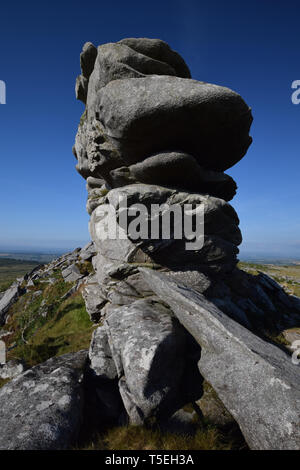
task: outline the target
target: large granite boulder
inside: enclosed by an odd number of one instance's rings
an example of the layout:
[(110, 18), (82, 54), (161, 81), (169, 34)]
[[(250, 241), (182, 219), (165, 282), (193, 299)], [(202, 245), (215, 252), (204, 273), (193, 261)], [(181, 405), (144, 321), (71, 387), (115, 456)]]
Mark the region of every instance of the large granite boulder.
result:
[(223, 173), (204, 169), (199, 165), (194, 157), (183, 152), (166, 152), (154, 155), (128, 167), (123, 167), (110, 171), (108, 179), (112, 187), (119, 187), (125, 185), (136, 183), (156, 184), (162, 186), (184, 189), (200, 193), (206, 193), (216, 197), (220, 197), (226, 201), (232, 199), (235, 194), (237, 186), (233, 179), (229, 176)]
[(109, 344), (107, 331), (105, 326), (99, 326), (94, 332), (92, 338), (89, 351), (89, 365), (87, 371), (87, 377), (86, 384), (88, 399), (86, 406), (86, 419), (89, 424), (93, 424), (94, 429), (103, 429), (103, 425), (110, 426), (127, 423), (127, 415), (120, 394), (118, 383), (118, 375), (112, 352)]
[(108, 339), (107, 332), (105, 326), (99, 326), (93, 333), (89, 351), (90, 368), (94, 375), (101, 379), (113, 380), (117, 378), (118, 376), (116, 367), (109, 344)]
[(136, 38), (128, 38), (115, 43), (110, 43), (99, 46), (97, 50), (91, 43), (86, 43), (83, 48), (80, 58), (80, 62), (82, 73), (82, 77), (89, 80), (89, 88), (87, 100), (88, 107), (91, 106), (99, 90), (111, 81), (126, 78), (140, 78), (150, 75), (166, 75), (187, 78), (191, 77), (189, 69), (180, 55), (171, 49), (169, 45), (163, 41), (158, 39)]
[(142, 78), (126, 78), (111, 82), (99, 90), (93, 101), (88, 104), (88, 120), (98, 119), (104, 130), (104, 139), (109, 141), (120, 154), (125, 162), (131, 164), (155, 153), (170, 150), (180, 150), (192, 154), (199, 164), (211, 170), (222, 171), (232, 166), (244, 156), (251, 142), (249, 131), (252, 120), (250, 109), (238, 94), (227, 88), (193, 80), (188, 80), (177, 77), (155, 75)]
[[(107, 195), (102, 198), (102, 204), (93, 211), (90, 222), (90, 231), (99, 255), (109, 260), (113, 263), (152, 263), (177, 270), (181, 265), (186, 269), (195, 269), (205, 271), (227, 272), (232, 270), (237, 261), (236, 256), (241, 239), (241, 235), (238, 225), (239, 220), (233, 208), (223, 200), (206, 195), (187, 193), (152, 185), (139, 184), (132, 184), (127, 186), (109, 191)], [(157, 215), (152, 212), (152, 204), (159, 204), (163, 209), (161, 214), (166, 214), (170, 207), (174, 206), (183, 213), (185, 205), (203, 207), (205, 228), (202, 245), (199, 238), (199, 246), (191, 250), (186, 249), (187, 238), (176, 238), (175, 231), (171, 227), (169, 238), (158, 236), (156, 240), (150, 236), (151, 229), (137, 240), (133, 239), (130, 232), (130, 224), (122, 227), (121, 212), (140, 203), (148, 210), (140, 219), (146, 226), (146, 221), (154, 226)], [(119, 230), (124, 234), (122, 238), (109, 236), (109, 226), (113, 226), (114, 220), (117, 219)], [(96, 258), (95, 262), (99, 265), (103, 264), (103, 259), (97, 263)], [(110, 212), (111, 207), (116, 213)], [(199, 235), (201, 227), (199, 222)]]
[[(77, 169), (84, 178), (93, 177), (105, 180), (109, 187), (117, 187), (119, 182), (125, 179), (153, 184), (162, 184), (211, 194), (228, 200), (233, 197), (236, 187), (234, 182), (221, 172), (241, 160), (252, 140), (248, 134), (252, 119), (250, 109), (238, 94), (224, 87), (193, 80), (182, 57), (161, 40), (142, 38), (129, 38), (115, 43), (104, 44), (97, 49), (90, 43), (85, 44), (81, 57), (82, 74), (78, 78), (76, 84), (76, 96), (87, 104), (79, 126), (73, 153), (78, 160)], [(185, 181), (178, 181), (181, 167), (186, 174)], [(163, 175), (162, 167), (168, 167), (170, 179)], [(142, 161), (141, 167), (128, 168)], [(218, 175), (204, 170), (217, 171)], [(109, 174), (113, 170), (118, 170), (116, 174)]]
[(191, 333), (201, 347), (201, 356), (198, 364), (201, 374), (212, 386), (227, 409), (238, 423), (247, 442), (252, 449), (271, 450), (299, 450), (300, 434), (300, 377), (297, 367), (293, 365), (290, 356), (277, 347), (263, 340), (227, 316), (201, 294), (168, 278), (164, 275), (142, 267), (140, 270), (154, 292), (170, 306), (182, 325)]
[(50, 359), (44, 363), (36, 366), (13, 379), (0, 389), (0, 399), (1, 403), (0, 416), (0, 449), (11, 450), (55, 450), (68, 448), (75, 443), (81, 424), (83, 404), (83, 395), (82, 382), (87, 355), (87, 351), (81, 351), (76, 353), (72, 353)]
[[(202, 379), (199, 373), (195, 375), (186, 364), (188, 355), (188, 338), (185, 332), (172, 317), (169, 310), (155, 299), (142, 299), (134, 302), (130, 305), (114, 309), (107, 315), (105, 323), (111, 354), (115, 364), (119, 380), (119, 387), (123, 402), (132, 424), (142, 424), (150, 419), (158, 420), (171, 415), (185, 404), (200, 397), (202, 392)], [(188, 389), (184, 386), (193, 380), (193, 387)]]

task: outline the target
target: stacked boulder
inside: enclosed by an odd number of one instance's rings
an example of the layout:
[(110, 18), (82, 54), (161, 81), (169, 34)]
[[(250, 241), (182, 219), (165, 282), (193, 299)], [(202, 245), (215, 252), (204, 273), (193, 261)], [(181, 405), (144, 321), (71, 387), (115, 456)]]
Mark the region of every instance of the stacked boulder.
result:
[[(88, 198), (87, 209), (91, 216), (90, 231), (98, 255), (93, 259), (96, 283), (85, 291), (85, 302), (99, 306), (94, 318), (104, 318), (104, 329), (95, 332), (90, 353), (93, 365), (98, 352), (108, 349), (97, 345), (106, 336), (111, 356), (116, 366), (112, 378), (111, 367), (100, 361), (104, 370), (108, 370), (107, 379), (118, 380), (120, 392), (131, 423), (139, 424), (168, 417), (186, 403), (197, 400), (202, 394), (202, 378), (197, 370), (196, 364), (199, 354), (192, 338), (172, 316), (171, 310), (151, 291), (138, 270), (140, 266), (149, 266), (177, 273), (180, 278), (203, 290), (210, 283), (202, 272), (228, 272), (234, 268), (241, 238), (238, 216), (228, 202), (235, 195), (236, 183), (224, 171), (242, 158), (251, 142), (249, 131), (252, 120), (251, 111), (239, 95), (226, 88), (192, 80), (189, 69), (182, 58), (163, 41), (150, 39), (126, 39), (114, 44), (105, 44), (97, 49), (90, 43), (85, 44), (80, 58), (82, 73), (76, 80), (76, 95), (87, 105), (78, 129), (73, 151), (78, 161), (77, 170), (87, 181)], [(98, 233), (110, 221), (104, 211), (112, 206), (119, 221), (123, 209), (122, 203), (126, 199), (126, 207), (142, 202), (149, 210), (154, 203), (165, 206), (190, 204), (204, 206), (206, 232), (203, 249), (186, 251), (184, 239), (178, 239), (171, 234), (169, 240), (158, 238), (131, 239), (126, 227), (122, 227), (125, 236), (121, 239), (103, 239)], [(185, 384), (193, 379), (195, 385), (187, 394)], [(104, 375), (96, 367), (95, 374)]]
[[(191, 79), (191, 74), (183, 59), (164, 42), (156, 39), (132, 38), (96, 47), (89, 43), (85, 43), (80, 59), (82, 73), (76, 80), (76, 95), (86, 106), (79, 125), (73, 152), (77, 160), (77, 170), (86, 179), (88, 195), (87, 208), (90, 215), (90, 232), (97, 253), (93, 260), (95, 270), (94, 287), (90, 291), (90, 300), (95, 293), (98, 310), (94, 315), (103, 323), (94, 333), (90, 351), (90, 374), (94, 377), (99, 409), (109, 408), (106, 394), (101, 392), (109, 383), (111, 393), (121, 397), (129, 421), (133, 424), (165, 422), (186, 403), (198, 401), (203, 393), (202, 380), (211, 376), (201, 364), (200, 356), (212, 348), (213, 335), (199, 335), (196, 327), (187, 326), (174, 306), (171, 294), (166, 297), (147, 272), (147, 268), (165, 273), (160, 282), (170, 291), (180, 286), (190, 292), (192, 299), (202, 306), (208, 314), (227, 315), (234, 324), (246, 331), (245, 343), (254, 342), (247, 334), (260, 328), (270, 313), (278, 322), (283, 308), (292, 324), (295, 310), (300, 314), (295, 302), (268, 278), (261, 276), (254, 280), (236, 268), (238, 247), (242, 240), (237, 213), (228, 202), (234, 197), (237, 187), (233, 179), (224, 172), (244, 157), (252, 140), (249, 134), (252, 119), (251, 110), (238, 94), (227, 88)], [(148, 236), (133, 237), (127, 225), (122, 225), (122, 214), (129, 216), (129, 208), (142, 203), (149, 211), (140, 221), (151, 225), (155, 218), (150, 209), (154, 204), (165, 207), (176, 206), (202, 207), (204, 219), (204, 242), (196, 249), (187, 251), (184, 236), (180, 240), (171, 229), (169, 238)], [(272, 448), (280, 442), (283, 448), (295, 448), (295, 441), (290, 439), (290, 430), (294, 428), (295, 413), (291, 412), (284, 425), (286, 430), (274, 439), (253, 435), (252, 426), (247, 426), (250, 412), (240, 410), (240, 404), (227, 396), (223, 389), (221, 398), (240, 425), (249, 445), (254, 448)], [(122, 236), (103, 238), (103, 234), (112, 221), (111, 217), (117, 220)], [(250, 376), (246, 386), (254, 395), (259, 409), (259, 398), (255, 394), (255, 384)], [(246, 354), (240, 359), (250, 363), (254, 359)], [(265, 415), (258, 411), (259, 418), (266, 428)], [(299, 381), (291, 379), (292, 386), (298, 390)], [(280, 380), (281, 370), (269, 382)], [(267, 425), (276, 427), (276, 418)], [(244, 379), (242, 374), (231, 383)], [(274, 393), (270, 391), (271, 409)], [(267, 319), (268, 326), (275, 321)]]
[[(85, 103), (86, 107), (79, 126), (73, 151), (78, 161), (77, 170), (87, 180), (88, 198), (87, 208), (91, 216), (91, 231), (93, 232), (98, 214), (97, 207), (113, 203), (125, 195), (131, 199), (131, 203), (143, 201), (147, 206), (154, 203), (204, 204), (206, 230), (204, 248), (187, 259), (187, 251), (175, 240), (153, 245), (153, 239), (144, 244), (144, 253), (151, 252), (150, 258), (160, 265), (165, 265), (170, 261), (174, 267), (190, 266), (210, 271), (231, 271), (236, 263), (237, 247), (241, 242), (241, 235), (238, 227), (239, 221), (234, 209), (227, 203), (236, 193), (236, 182), (223, 172), (243, 157), (252, 141), (249, 132), (252, 120), (251, 110), (238, 94), (224, 87), (191, 80), (188, 68), (182, 58), (163, 41), (151, 39), (126, 39), (114, 44), (106, 44), (96, 49), (90, 42), (84, 46), (81, 56), (82, 75), (78, 77), (76, 84), (77, 97)], [(100, 241), (99, 253), (109, 259), (109, 253), (103, 253)], [(139, 256), (138, 252), (130, 261), (135, 263)], [(120, 253), (120, 261), (125, 262), (124, 253)], [(94, 243), (98, 243), (97, 237), (93, 234)], [(104, 266), (101, 259), (99, 265)]]

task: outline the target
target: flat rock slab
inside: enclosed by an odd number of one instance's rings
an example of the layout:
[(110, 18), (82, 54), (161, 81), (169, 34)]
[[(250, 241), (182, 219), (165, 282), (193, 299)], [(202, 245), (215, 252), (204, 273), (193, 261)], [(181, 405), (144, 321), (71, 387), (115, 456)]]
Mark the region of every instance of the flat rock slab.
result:
[(89, 351), (90, 368), (96, 376), (103, 379), (112, 380), (117, 378), (117, 372), (116, 368), (111, 352), (108, 342), (108, 339), (106, 329), (104, 326), (99, 326), (93, 333)]
[(14, 304), (19, 297), (21, 291), (19, 283), (14, 283), (10, 288), (6, 290), (4, 294), (0, 300), (0, 325), (3, 325), (5, 322), (9, 308)]
[(78, 280), (83, 277), (75, 263), (73, 264), (72, 264), (63, 270), (62, 271), (62, 275), (65, 281), (68, 282), (73, 282)]
[(90, 260), (92, 257), (96, 255), (96, 251), (93, 242), (90, 242), (82, 248), (79, 254), (79, 257), (82, 259), (80, 260), (86, 261)]
[(247, 442), (252, 449), (273, 450), (300, 450), (300, 366), (293, 365), (290, 357), (277, 347), (261, 339), (227, 316), (201, 294), (153, 270), (140, 268), (151, 289), (169, 305), (179, 320), (200, 345), (202, 349), (198, 365), (201, 373), (212, 386), (228, 410), (238, 423)]
[(91, 321), (95, 322), (97, 323), (100, 319), (101, 315), (101, 311), (106, 302), (98, 282), (95, 276), (89, 276), (87, 279), (82, 291), (82, 295), (85, 302), (86, 309), (90, 317)]
[(36, 366), (15, 378), (0, 389), (0, 400), (1, 404), (0, 415), (0, 449), (7, 450), (52, 450), (65, 449), (71, 446), (76, 438), (80, 427), (83, 400), (81, 388), (84, 367), (88, 352), (83, 350), (76, 353), (72, 353), (50, 359), (44, 363)]

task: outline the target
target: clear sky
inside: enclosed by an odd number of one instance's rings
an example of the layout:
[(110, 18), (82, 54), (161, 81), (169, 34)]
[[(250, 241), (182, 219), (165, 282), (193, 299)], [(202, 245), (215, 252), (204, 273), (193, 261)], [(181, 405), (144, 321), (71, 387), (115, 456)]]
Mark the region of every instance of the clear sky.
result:
[(125, 37), (151, 37), (165, 40), (184, 57), (191, 70), (193, 78), (230, 87), (240, 93), (253, 110), (254, 121), (252, 127), (253, 143), (244, 159), (227, 172), (238, 182), (238, 194), (232, 202), (239, 215), (244, 239), (241, 251), (267, 252), (300, 257), (300, 226), (299, 211), (300, 189), (299, 133), (300, 107), (291, 103), (291, 82), (300, 78), (299, 29), (300, 7), (297, 1), (253, 0), (249, 1), (153, 0), (149, 2), (137, 1), (52, 1), (39, 2), (27, 1), (1, 2), (0, 57), (0, 79), (7, 84), (7, 105), (0, 105), (0, 212), (1, 216), (0, 249), (69, 249), (89, 241), (85, 183), (75, 170), (75, 160), (71, 151), (78, 123), (83, 110), (83, 104), (75, 100), (74, 87), (76, 75), (80, 73), (79, 56), (83, 43), (91, 40), (95, 45), (117, 41)]

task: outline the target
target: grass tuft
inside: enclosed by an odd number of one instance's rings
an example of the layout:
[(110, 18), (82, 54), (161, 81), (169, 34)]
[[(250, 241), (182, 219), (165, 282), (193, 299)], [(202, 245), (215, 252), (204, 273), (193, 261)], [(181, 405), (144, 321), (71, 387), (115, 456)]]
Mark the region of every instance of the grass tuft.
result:
[(92, 441), (84, 446), (81, 450), (230, 450), (243, 449), (246, 445), (238, 438), (230, 432), (226, 434), (220, 431), (217, 427), (210, 425), (206, 425), (197, 431), (194, 436), (182, 435), (171, 433), (164, 433), (157, 429), (151, 429), (141, 426), (114, 427), (108, 430), (104, 433), (95, 437)]

